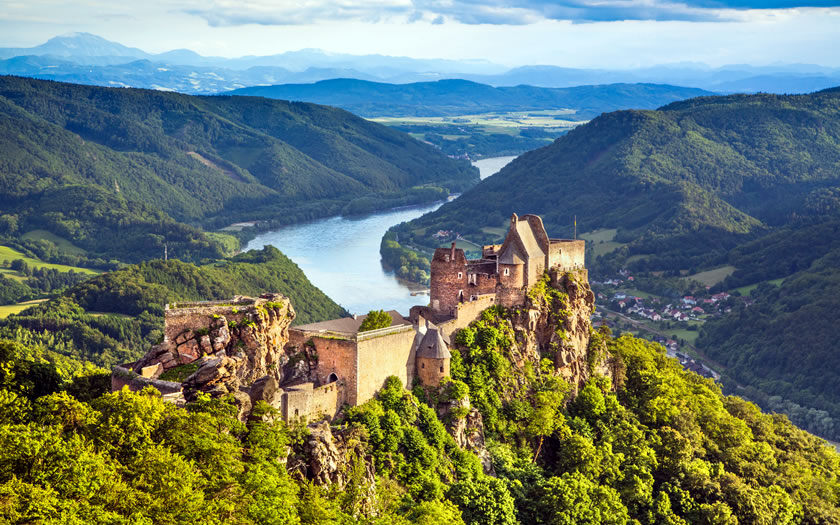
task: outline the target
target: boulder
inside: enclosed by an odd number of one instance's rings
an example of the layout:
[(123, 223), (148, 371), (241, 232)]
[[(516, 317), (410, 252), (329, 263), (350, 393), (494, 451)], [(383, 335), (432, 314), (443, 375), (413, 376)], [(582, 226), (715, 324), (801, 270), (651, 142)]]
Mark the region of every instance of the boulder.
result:
[(274, 398), (277, 388), (277, 381), (273, 376), (267, 375), (254, 382), (250, 389), (250, 398), (254, 405), (259, 401), (264, 401), (270, 404)]
[(209, 336), (213, 350), (217, 352), (226, 348), (229, 343), (230, 343), (231, 337), (227, 319), (223, 316), (219, 316), (211, 321)]
[(238, 390), (233, 393), (234, 401), (238, 409), (237, 416), (239, 420), (243, 422), (247, 421), (248, 417), (251, 412), (253, 405), (251, 398), (243, 391)]
[(188, 330), (178, 335), (175, 339), (175, 343), (176, 345), (180, 345), (188, 341), (189, 340), (194, 338), (194, 334), (190, 331)]
[(305, 455), (308, 460), (307, 469), (307, 477), (316, 484), (321, 485), (336, 483), (343, 485), (344, 481), (342, 467), (345, 463), (344, 456), (338, 449), (329, 426), (324, 420), (308, 425), (309, 435), (305, 444)]
[(214, 352), (210, 337), (209, 335), (202, 335), (199, 341), (199, 345), (202, 353), (205, 354), (210, 354)]
[(181, 364), (185, 364), (193, 362), (201, 356), (201, 350), (198, 341), (191, 339), (186, 342), (178, 346), (177, 349), (178, 357)]

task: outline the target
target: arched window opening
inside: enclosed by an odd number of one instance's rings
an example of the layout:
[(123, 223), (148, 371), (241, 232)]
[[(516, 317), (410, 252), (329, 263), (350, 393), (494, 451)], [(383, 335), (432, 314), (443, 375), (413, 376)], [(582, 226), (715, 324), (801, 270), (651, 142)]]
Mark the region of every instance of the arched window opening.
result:
[(328, 383), (332, 383), (337, 381), (338, 379), (337, 375), (335, 373), (331, 373), (328, 378)]

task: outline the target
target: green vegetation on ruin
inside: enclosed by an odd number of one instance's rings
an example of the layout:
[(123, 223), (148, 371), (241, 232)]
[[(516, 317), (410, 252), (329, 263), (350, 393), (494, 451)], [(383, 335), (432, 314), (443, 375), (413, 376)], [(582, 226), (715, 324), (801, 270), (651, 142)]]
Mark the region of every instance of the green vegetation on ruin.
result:
[(185, 380), (197, 370), (199, 366), (197, 363), (189, 363), (187, 364), (179, 365), (167, 370), (160, 375), (158, 379), (165, 381), (169, 381), (181, 383)]
[(383, 310), (370, 310), (357, 331), (363, 332), (390, 327), (393, 321), (390, 315)]

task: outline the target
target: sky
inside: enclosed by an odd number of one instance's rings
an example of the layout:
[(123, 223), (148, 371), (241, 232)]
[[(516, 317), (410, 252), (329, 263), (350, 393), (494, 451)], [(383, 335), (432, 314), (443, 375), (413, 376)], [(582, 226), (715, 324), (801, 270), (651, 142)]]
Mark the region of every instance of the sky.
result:
[(0, 0), (0, 47), (29, 47), (68, 32), (87, 32), (153, 53), (183, 48), (214, 56), (267, 55), (308, 48), (355, 54), (379, 54), (422, 58), (483, 59), (506, 66), (538, 64), (596, 68), (631, 68), (693, 61), (709, 65), (799, 63), (840, 67), (840, 1), (736, 0), (242, 0), (153, 0), (118, 2), (111, 0)]

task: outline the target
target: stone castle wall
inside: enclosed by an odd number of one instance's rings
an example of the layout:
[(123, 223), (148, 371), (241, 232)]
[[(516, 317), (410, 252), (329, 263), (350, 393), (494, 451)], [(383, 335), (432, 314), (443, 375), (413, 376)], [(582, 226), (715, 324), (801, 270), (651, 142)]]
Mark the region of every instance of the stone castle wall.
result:
[(454, 318), (437, 324), (438, 327), (444, 336), (451, 338), (456, 331), (467, 326), (476, 319), (483, 311), (497, 303), (496, 294), (485, 294), (479, 296), (473, 301), (464, 302), (456, 306)]
[(585, 268), (585, 241), (581, 240), (552, 240), (549, 256), (550, 267), (555, 267), (566, 270)]
[(437, 386), (444, 377), (449, 377), (450, 373), (450, 359), (445, 359), (417, 358), (417, 375), (424, 385), (428, 385)]
[(455, 307), (459, 301), (459, 292), (467, 293), (467, 262), (463, 250), (452, 248), (440, 248), (435, 251), (431, 264), (430, 295), (436, 303), (431, 306), (439, 311), (446, 312)]
[(411, 388), (415, 373), (415, 355), (412, 347), (416, 332), (411, 325), (403, 325), (398, 328), (394, 326), (389, 334), (388, 328), (381, 330), (360, 333), (358, 341), (357, 368), (357, 388), (355, 397), (352, 404), (361, 404), (372, 398), (382, 387), (386, 378), (393, 375), (399, 378), (407, 388)]
[(499, 287), (497, 291), (496, 298), (496, 303), (507, 308), (508, 308), (524, 304), (527, 294), (527, 289), (524, 287)]
[(297, 330), (293, 328), (290, 332), (290, 344), (297, 346), (312, 345), (317, 356), (317, 366), (315, 370), (315, 375), (319, 384), (327, 384), (331, 374), (335, 374), (338, 379), (344, 386), (344, 392), (340, 401), (352, 404), (356, 396), (357, 386), (357, 349), (355, 341), (348, 338), (342, 338)]
[(486, 274), (478, 273), (474, 275), (474, 284), (469, 285), (465, 294), (465, 300), (471, 300), (472, 296), (476, 296), (494, 293), (499, 282), (499, 276), (496, 274)]
[[(330, 380), (330, 375), (335, 374), (338, 380), (343, 386), (337, 402), (339, 406), (344, 403), (354, 406), (365, 402), (373, 397), (382, 387), (386, 378), (393, 375), (397, 377), (409, 388), (413, 381), (415, 372), (415, 358), (412, 346), (416, 332), (411, 325), (400, 325), (354, 334), (327, 333), (306, 331), (294, 329), (290, 330), (290, 346), (311, 345), (317, 356), (317, 365), (314, 374), (319, 384), (326, 385)], [(301, 401), (303, 394), (298, 393), (293, 396), (300, 412), (303, 401)]]
[(332, 418), (340, 408), (345, 397), (345, 385), (340, 381), (316, 387), (309, 383), (295, 386), (285, 390), (281, 395), (279, 409), (285, 421), (291, 421), (302, 418), (317, 419), (323, 416)]
[(164, 315), (164, 340), (174, 342), (181, 333), (207, 327), (214, 316), (223, 316), (229, 321), (234, 321), (238, 322), (242, 320), (247, 309), (255, 304), (255, 299), (236, 298), (231, 301), (215, 301), (184, 303), (175, 303), (167, 305)]

